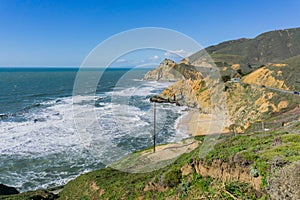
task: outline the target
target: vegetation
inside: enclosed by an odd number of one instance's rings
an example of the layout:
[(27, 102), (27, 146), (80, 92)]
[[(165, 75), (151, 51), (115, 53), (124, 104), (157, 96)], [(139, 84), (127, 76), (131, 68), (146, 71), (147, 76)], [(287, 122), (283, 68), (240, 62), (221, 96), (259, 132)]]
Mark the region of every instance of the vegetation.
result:
[[(260, 198), (265, 199), (270, 199), (266, 191), (269, 181), (272, 177), (272, 170), (278, 170), (296, 161), (300, 160), (300, 135), (291, 133), (282, 129), (276, 131), (260, 133), (243, 134), (235, 136), (233, 135), (221, 136), (213, 150), (206, 155), (205, 160), (208, 164), (217, 159), (227, 163), (233, 162), (236, 165), (247, 167), (251, 167), (251, 174), (253, 177), (262, 176), (262, 191), (256, 191), (247, 184), (233, 181), (228, 181), (223, 183), (219, 180), (208, 177), (203, 177), (195, 172), (188, 175), (182, 176), (181, 169), (183, 165), (190, 165), (196, 160), (200, 160), (198, 148), (191, 152), (182, 155), (172, 164), (162, 169), (147, 173), (129, 173), (123, 172), (110, 168), (101, 169), (80, 176), (66, 185), (58, 196), (52, 194), (47, 191), (40, 191), (23, 193), (19, 195), (15, 195), (3, 197), (0, 199), (34, 199), (33, 197), (45, 196), (45, 199), (136, 199), (164, 199), (168, 198), (187, 199), (201, 198), (226, 199), (256, 199)], [(194, 138), (199, 141), (204, 141), (204, 136), (199, 136)], [(298, 127), (300, 123), (296, 123), (294, 127)], [(138, 154), (139, 152), (132, 154)]]
[[(225, 83), (227, 98), (233, 106), (230, 115), (235, 117), (236, 121), (229, 127), (235, 134), (221, 136), (212, 150), (203, 157), (200, 157), (201, 146), (190, 152), (182, 155), (175, 161), (168, 160), (169, 165), (154, 171), (145, 173), (127, 173), (109, 167), (84, 174), (66, 184), (63, 188), (55, 188), (63, 190), (57, 195), (51, 190), (41, 190), (23, 193), (17, 195), (1, 196), (0, 199), (129, 199), (270, 199), (270, 187), (274, 195), (278, 185), (281, 180), (278, 174), (285, 174), (282, 170), (287, 169), (291, 171), (298, 168), (295, 164), (300, 160), (300, 124), (299, 120), (300, 110), (293, 111), (299, 104), (299, 98), (295, 98), (295, 95), (275, 92), (264, 87), (253, 87), (248, 84), (241, 83), (237, 84), (228, 82), (231, 77), (228, 73), (231, 69), (224, 72), (222, 78)], [(287, 63), (287, 67), (280, 67), (272, 65), (265, 66), (268, 70), (272, 70), (275, 75), (282, 73), (282, 77), (274, 77), (284, 79), (289, 87), (300, 88), (295, 84), (299, 81), (296, 74), (292, 72), (299, 69), (300, 39), (300, 28), (268, 32), (253, 39), (242, 39), (225, 42), (205, 49), (212, 57), (216, 65), (225, 68), (233, 64), (239, 64), (240, 68), (236, 70), (242, 77), (257, 67), (269, 62), (285, 60), (281, 63)], [(201, 162), (205, 163), (209, 169), (215, 161), (227, 164), (234, 169), (238, 167), (249, 169), (249, 177), (261, 179), (260, 189), (254, 189), (250, 184), (231, 179), (224, 181), (197, 173), (195, 165)], [(188, 79), (196, 79), (200, 77), (196, 69), (190, 65), (182, 63), (173, 66), (178, 73), (182, 74)], [(142, 150), (122, 158), (130, 164), (137, 162), (142, 154), (147, 150)], [(262, 120), (271, 127), (269, 131), (261, 130), (256, 130), (255, 126), (261, 126), (261, 122), (257, 122), (253, 120)], [(288, 106), (276, 112), (271, 112), (272, 106), (277, 108), (279, 103), (284, 101), (288, 102)], [(203, 55), (203, 50), (190, 57), (191, 63)], [(120, 169), (133, 166), (131, 165), (125, 166), (122, 162), (116, 162), (113, 167)], [(244, 122), (252, 123), (243, 134), (236, 134), (245, 127)], [(207, 89), (205, 82), (201, 82), (200, 89), (196, 92), (201, 93)], [(194, 169), (185, 175), (182, 170), (186, 165)], [(204, 142), (204, 136), (196, 136), (195, 140)], [(259, 109), (261, 104), (268, 105), (266, 110)], [(297, 191), (297, 184), (290, 184), (294, 187), (290, 191)], [(289, 191), (283, 190), (282, 194), (287, 196)], [(270, 93), (270, 98), (263, 97)], [(277, 194), (279, 199), (283, 197)], [(294, 48), (291, 52), (290, 46)], [(283, 127), (282, 122), (287, 125)], [(284, 45), (290, 43), (294, 45)]]
[(232, 78), (228, 75), (225, 75), (221, 77), (224, 83), (230, 81), (231, 79)]
[[(243, 66), (248, 67), (248, 63), (252, 66), (258, 65), (259, 66), (271, 62), (275, 62), (290, 58), (296, 56), (300, 54), (300, 28), (296, 28), (292, 29), (288, 29), (267, 32), (260, 35), (253, 39), (246, 39), (244, 38), (236, 40), (228, 41), (204, 49), (211, 55), (215, 62), (220, 63), (225, 63), (231, 65), (237, 63)], [(204, 54), (201, 50), (195, 54), (189, 57), (191, 63), (192, 63)]]

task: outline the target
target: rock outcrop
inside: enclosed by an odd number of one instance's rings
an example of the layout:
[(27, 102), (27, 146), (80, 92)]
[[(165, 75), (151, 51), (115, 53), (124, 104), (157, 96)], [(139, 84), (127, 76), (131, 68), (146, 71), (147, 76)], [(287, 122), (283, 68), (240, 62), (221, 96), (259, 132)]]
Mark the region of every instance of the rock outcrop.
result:
[[(191, 65), (186, 60), (178, 64), (172, 64), (173, 68), (180, 72), (183, 78), (165, 89), (161, 94), (151, 97), (150, 101), (161, 103), (174, 103), (180, 106), (187, 106), (197, 110), (202, 114), (206, 114), (207, 118), (211, 118), (212, 110), (219, 105), (226, 105), (226, 113), (225, 126), (222, 133), (235, 132), (242, 132), (248, 128), (251, 124), (262, 120), (267, 117), (272, 113), (278, 113), (284, 109), (293, 108), (299, 101), (291, 96), (291, 94), (272, 89), (273, 88), (284, 90), (290, 90), (290, 82), (289, 85), (286, 77), (291, 64), (269, 64), (243, 77), (241, 82), (234, 83), (228, 82), (224, 84), (219, 84), (208, 76), (204, 77), (195, 67)], [(226, 97), (220, 104), (216, 103), (219, 94)], [(205, 134), (198, 128), (198, 132), (189, 134), (197, 135)], [(198, 127), (205, 126), (198, 123)], [(240, 67), (237, 64), (232, 67)], [(224, 88), (220, 89), (217, 85)]]
[(188, 61), (183, 60), (177, 64), (172, 60), (168, 59), (164, 59), (156, 69), (150, 71), (144, 76), (144, 80), (157, 81), (175, 81), (189, 79), (193, 79), (193, 80), (202, 78), (202, 76), (201, 72), (197, 70), (194, 66), (190, 65)]
[(178, 73), (175, 68), (174, 68), (176, 64), (173, 60), (168, 59), (164, 59), (156, 69), (150, 71), (144, 76), (144, 80), (159, 81), (175, 81), (180, 80), (184, 78), (182, 74)]
[(274, 64), (269, 66), (273, 67), (277, 67), (278, 69), (279, 70), (272, 70), (267, 67), (263, 67), (257, 70), (246, 76), (242, 79), (243, 82), (249, 84), (264, 86), (269, 87), (276, 88), (284, 90), (289, 90), (290, 88), (286, 85), (283, 75), (282, 77), (282, 72), (280, 69), (282, 67), (286, 67), (286, 64)]
[(222, 182), (231, 181), (235, 181), (247, 183), (251, 185), (255, 190), (260, 191), (261, 177), (259, 176), (255, 176), (251, 175), (251, 167), (249, 166), (241, 166), (220, 161), (221, 160), (213, 160), (211, 164), (210, 165), (208, 164), (204, 161), (194, 161), (193, 165), (197, 173), (204, 177), (208, 177), (216, 178), (220, 180), (222, 180)]
[(151, 100), (162, 103), (168, 102), (166, 103), (175, 103), (178, 105), (183, 106), (187, 106), (192, 108), (196, 108), (203, 111), (204, 112), (209, 112), (208, 110), (210, 107), (210, 99), (209, 92), (204, 80), (203, 79), (197, 80), (193, 80), (190, 79), (186, 80), (181, 80), (175, 83), (167, 88), (159, 95), (155, 96), (156, 97)]
[(1, 184), (0, 185), (0, 195), (8, 195), (19, 194), (19, 192), (16, 188), (8, 186)]

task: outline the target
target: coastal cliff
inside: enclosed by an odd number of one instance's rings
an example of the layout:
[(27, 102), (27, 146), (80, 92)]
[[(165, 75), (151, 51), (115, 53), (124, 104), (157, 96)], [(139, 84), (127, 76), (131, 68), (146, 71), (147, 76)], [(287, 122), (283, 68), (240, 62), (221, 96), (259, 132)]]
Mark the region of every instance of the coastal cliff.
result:
[[(299, 104), (299, 98), (294, 98), (293, 94), (283, 92), (272, 89), (275, 88), (286, 90), (290, 88), (281, 75), (277, 75), (281, 78), (272, 75), (276, 72), (266, 69), (268, 68), (261, 68), (244, 77), (241, 82), (235, 83), (230, 81), (225, 83), (223, 92), (226, 97), (226, 123), (223, 132), (231, 132), (233, 125), (237, 132), (244, 132), (251, 124), (265, 119), (274, 113), (280, 113), (282, 110), (292, 108)], [(165, 89), (161, 94), (153, 96), (150, 100), (161, 103), (175, 103), (181, 106), (187, 106), (198, 111), (202, 114), (206, 115), (210, 119), (211, 109), (213, 109), (211, 101), (214, 96), (210, 95), (214, 92), (214, 88), (208, 88), (206, 79), (202, 78), (197, 80), (180, 80)], [(203, 132), (197, 132), (192, 134), (194, 135), (203, 134)], [(194, 126), (202, 126), (199, 123)]]
[(164, 59), (157, 68), (146, 73), (144, 77), (144, 80), (155, 81), (175, 81), (187, 79), (201, 79), (202, 75), (195, 67), (190, 65), (188, 61), (184, 60), (178, 63), (178, 64), (173, 61), (173, 60), (168, 59)]
[[(64, 186), (48, 190), (40, 190), (13, 195), (1, 196), (0, 199), (141, 199), (265, 199), (300, 199), (300, 166), (300, 155), (299, 151), (300, 135), (300, 97), (292, 91), (299, 90), (299, 81), (300, 58), (298, 41), (294, 41), (300, 29), (290, 29), (263, 34), (255, 39), (241, 39), (222, 43), (205, 49), (217, 60), (215, 64), (220, 72), (223, 88), (215, 88), (217, 80), (212, 80), (206, 74), (199, 71), (195, 65), (205, 62), (198, 56), (204, 52), (199, 52), (179, 63), (166, 59), (154, 70), (147, 73), (144, 79), (154, 81), (174, 81), (175, 83), (165, 89), (162, 93), (152, 97), (151, 101), (162, 103), (174, 103), (180, 106), (188, 106), (191, 110), (195, 119), (190, 118), (186, 121), (195, 122), (196, 132), (192, 131), (196, 136), (174, 144), (160, 145), (157, 152), (153, 154), (152, 149), (148, 149), (132, 153), (123, 158), (106, 168), (97, 170), (81, 175)], [(217, 104), (211, 96), (216, 93), (220, 93), (225, 96), (226, 118), (223, 133), (236, 133), (234, 134), (223, 134), (217, 138), (213, 138), (216, 142), (210, 151), (203, 155), (201, 147), (205, 142), (206, 136), (198, 136), (206, 133), (205, 128), (210, 126), (207, 121), (212, 121), (211, 114)], [(273, 37), (275, 42), (284, 45), (272, 53), (272, 47), (278, 46), (270, 42)], [(259, 52), (250, 52), (254, 50), (252, 46), (250, 51), (248, 44), (258, 45)], [(277, 57), (281, 50), (288, 51)], [(279, 43), (283, 39), (288, 42)], [(146, 173), (134, 173), (142, 171)]]
[[(176, 70), (180, 75), (176, 82), (167, 88), (160, 94), (151, 97), (150, 101), (162, 103), (174, 103), (180, 106), (187, 106), (192, 109), (196, 109), (201, 115), (201, 119), (205, 114), (207, 119), (211, 119), (211, 112), (218, 105), (211, 101), (215, 101), (215, 93), (220, 94), (225, 96), (226, 114), (225, 125), (223, 129), (224, 133), (233, 132), (244, 132), (252, 124), (257, 122), (266, 120), (269, 116), (293, 108), (299, 104), (299, 98), (295, 98), (293, 91), (300, 91), (300, 85), (298, 76), (300, 72), (300, 50), (294, 47), (300, 42), (296, 39), (300, 33), (300, 28), (286, 30), (269, 32), (261, 35), (253, 39), (241, 39), (222, 43), (218, 45), (206, 48), (183, 60), (177, 64), (172, 61), (172, 69)], [(211, 84), (211, 80), (208, 73), (200, 72), (199, 67), (202, 69), (212, 69), (217, 70), (220, 75), (219, 80), (225, 83), (222, 91), (217, 89)], [(241, 48), (250, 48), (251, 44), (255, 44), (261, 47), (268, 46), (267, 48), (259, 48), (251, 52), (247, 50), (243, 59), (237, 59), (237, 55), (240, 55)], [(163, 80), (168, 79), (169, 75), (164, 78), (164, 73), (160, 72), (161, 65), (156, 69), (151, 71), (151, 77), (161, 77), (153, 80)], [(271, 51), (275, 43), (278, 43), (278, 48), (284, 52), (290, 51), (278, 57), (278, 49)], [(210, 54), (214, 64), (208, 64), (207, 60), (209, 60), (205, 51)], [(279, 43), (283, 37), (290, 43), (287, 47), (285, 43)], [(254, 55), (263, 55), (268, 54), (267, 58), (256, 57), (252, 59)], [(206, 133), (201, 131), (192, 133), (194, 135), (200, 135)], [(146, 73), (145, 79), (149, 80), (149, 75)], [(272, 37), (273, 43), (266, 39)], [(193, 125), (200, 127), (200, 123)], [(279, 58), (284, 59), (280, 61)]]

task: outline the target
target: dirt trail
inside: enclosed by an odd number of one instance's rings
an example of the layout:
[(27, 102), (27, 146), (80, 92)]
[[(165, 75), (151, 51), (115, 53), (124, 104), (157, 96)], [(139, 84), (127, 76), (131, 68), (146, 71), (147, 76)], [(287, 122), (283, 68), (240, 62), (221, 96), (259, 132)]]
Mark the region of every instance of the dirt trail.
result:
[(131, 154), (112, 164), (110, 167), (123, 171), (133, 173), (148, 172), (159, 169), (168, 165), (175, 161), (179, 156), (186, 152), (190, 152), (199, 146), (200, 142), (193, 139), (187, 139), (177, 143), (173, 143), (162, 145), (156, 147), (156, 151), (154, 154), (153, 149), (150, 149), (135, 153)]

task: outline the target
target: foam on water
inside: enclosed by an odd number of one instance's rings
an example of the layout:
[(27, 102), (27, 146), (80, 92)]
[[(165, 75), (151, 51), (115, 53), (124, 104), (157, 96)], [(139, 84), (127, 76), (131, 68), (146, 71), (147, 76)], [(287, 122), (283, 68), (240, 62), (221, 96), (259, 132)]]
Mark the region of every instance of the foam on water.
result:
[[(132, 87), (120, 90), (119, 89), (118, 87), (115, 87), (114, 91), (108, 92), (106, 92), (107, 95), (128, 97), (129, 96), (144, 96), (157, 94), (157, 91), (161, 91), (173, 83), (169, 82), (162, 82), (152, 81), (150, 82), (146, 82), (140, 87)], [(121, 84), (120, 82), (119, 84)]]
[[(0, 136), (2, 141), (0, 151), (2, 164), (0, 166), (1, 173), (0, 182), (12, 185), (23, 191), (57, 186), (63, 184), (82, 173), (102, 167), (129, 153), (150, 146), (152, 141), (153, 109), (147, 97), (157, 93), (171, 83), (145, 82), (142, 86), (126, 88), (116, 87), (115, 91), (103, 93), (96, 96), (81, 96), (60, 98), (47, 101), (41, 103), (42, 107), (30, 110), (24, 114), (25, 121), (20, 122), (12, 121), (0, 121)], [(185, 108), (167, 104), (159, 104), (157, 108), (157, 119), (158, 143), (177, 141), (187, 136), (181, 131), (176, 133), (177, 119)], [(111, 97), (111, 102), (102, 101), (107, 97)]]

